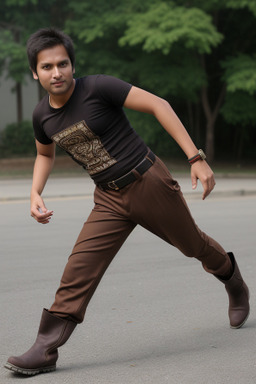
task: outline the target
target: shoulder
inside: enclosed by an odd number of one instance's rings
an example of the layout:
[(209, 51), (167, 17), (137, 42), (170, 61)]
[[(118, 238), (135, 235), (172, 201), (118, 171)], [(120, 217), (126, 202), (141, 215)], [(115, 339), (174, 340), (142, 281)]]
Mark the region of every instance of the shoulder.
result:
[(84, 87), (82, 86), (91, 87), (101, 88), (104, 87), (126, 87), (130, 88), (131, 84), (123, 80), (113, 76), (105, 74), (96, 74), (94, 75), (90, 75), (86, 76), (76, 79), (76, 80), (78, 87)]
[(95, 81), (97, 85), (101, 85), (103, 86), (105, 85), (114, 87), (117, 86), (131, 86), (130, 84), (125, 81), (121, 79), (110, 75), (102, 74), (97, 74), (99, 75), (95, 75)]
[(77, 88), (81, 88), (86, 87), (86, 88), (91, 87), (94, 85), (95, 85), (96, 80), (99, 75), (86, 75), (88, 76), (79, 77), (81, 78), (76, 78), (76, 86)]
[(49, 107), (48, 95), (45, 95), (39, 102), (36, 106), (33, 112), (33, 118), (38, 118), (46, 113), (46, 110), (50, 108)]
[(113, 104), (117, 106), (122, 106), (132, 86), (132, 85), (127, 82), (116, 77), (104, 74), (97, 74), (93, 75), (90, 75), (79, 78), (76, 79), (76, 97), (84, 97), (84, 95), (90, 98), (99, 100), (105, 104)]
[(130, 90), (132, 86), (131, 84), (125, 81), (113, 76), (103, 74), (99, 74), (98, 76), (97, 74), (94, 80), (95, 84), (95, 88), (98, 93), (101, 97), (102, 99), (110, 101), (115, 103), (116, 101), (119, 105), (123, 103)]

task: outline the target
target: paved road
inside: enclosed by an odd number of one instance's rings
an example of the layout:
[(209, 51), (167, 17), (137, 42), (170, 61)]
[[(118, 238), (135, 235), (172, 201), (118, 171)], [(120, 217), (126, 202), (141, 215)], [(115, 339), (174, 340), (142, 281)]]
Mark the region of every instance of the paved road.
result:
[[(201, 202), (199, 193), (191, 194), (189, 179), (180, 179), (194, 217), (201, 228), (216, 239), (228, 250), (233, 250), (237, 256), (241, 270), (251, 290), (251, 315), (245, 327), (239, 330), (231, 330), (228, 325), (227, 313), (227, 297), (223, 287), (217, 280), (204, 272), (197, 261), (185, 258), (179, 252), (138, 226), (131, 235), (107, 271), (88, 308), (86, 319), (75, 331), (68, 343), (61, 348), (57, 372), (29, 378), (29, 383), (117, 384), (256, 384), (256, 365), (255, 342), (256, 328), (255, 283), (256, 261), (255, 254), (256, 180), (219, 180), (215, 191), (210, 198)], [(51, 179), (45, 191), (47, 206), (55, 212), (52, 222), (45, 226), (37, 224), (29, 215), (29, 181), (0, 181), (0, 221), (1, 255), (0, 289), (1, 307), (1, 367), (9, 355), (23, 353), (34, 341), (42, 309), (50, 306), (67, 258), (81, 226), (91, 209), (93, 185), (88, 179)], [(0, 368), (0, 384), (20, 382), (20, 378)]]
[[(58, 178), (51, 177), (47, 184), (43, 195), (50, 198), (57, 197), (82, 197), (93, 194), (94, 184), (88, 176), (84, 177)], [(216, 178), (216, 186), (211, 195), (212, 199), (214, 197), (226, 195), (230, 196), (237, 195), (249, 195), (256, 194), (256, 174), (254, 178), (229, 178), (222, 177)], [(31, 185), (31, 179), (0, 180), (0, 201), (23, 199), (28, 199)], [(182, 176), (184, 177), (178, 177), (179, 182), (185, 195), (191, 198), (199, 197), (198, 194), (201, 195), (202, 189), (199, 183), (196, 191), (192, 191), (190, 178)]]

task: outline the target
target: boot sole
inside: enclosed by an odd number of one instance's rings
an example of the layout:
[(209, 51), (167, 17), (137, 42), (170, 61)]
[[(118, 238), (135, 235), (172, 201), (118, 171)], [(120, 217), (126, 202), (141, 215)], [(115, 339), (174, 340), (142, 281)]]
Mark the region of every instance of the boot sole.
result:
[(56, 365), (46, 367), (31, 369), (27, 369), (18, 367), (12, 364), (7, 362), (4, 366), (6, 368), (16, 373), (28, 376), (33, 376), (40, 373), (44, 373), (51, 372), (56, 370)]

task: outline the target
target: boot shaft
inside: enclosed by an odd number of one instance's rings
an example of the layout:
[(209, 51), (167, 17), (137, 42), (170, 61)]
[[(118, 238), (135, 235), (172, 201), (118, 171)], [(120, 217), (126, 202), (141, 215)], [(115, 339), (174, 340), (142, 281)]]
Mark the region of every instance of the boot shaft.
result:
[(25, 375), (34, 375), (41, 372), (48, 372), (56, 369), (56, 362), (58, 358), (58, 348), (66, 342), (75, 328), (77, 324), (71, 321), (60, 318), (52, 314), (45, 309), (44, 308), (42, 315), (37, 337), (32, 347), (21, 356), (11, 356), (5, 366), (7, 368), (15, 372), (21, 373)]

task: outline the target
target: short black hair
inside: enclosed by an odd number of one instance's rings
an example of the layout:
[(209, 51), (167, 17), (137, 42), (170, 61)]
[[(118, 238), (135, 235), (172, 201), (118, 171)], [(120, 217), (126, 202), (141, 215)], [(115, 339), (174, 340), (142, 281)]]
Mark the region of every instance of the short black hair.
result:
[(37, 31), (31, 35), (27, 42), (27, 54), (30, 67), (32, 71), (36, 73), (37, 63), (37, 56), (39, 52), (45, 49), (53, 47), (59, 45), (63, 45), (67, 52), (71, 62), (73, 69), (75, 62), (75, 55), (73, 42), (71, 38), (67, 35), (61, 31), (55, 28), (42, 28)]

